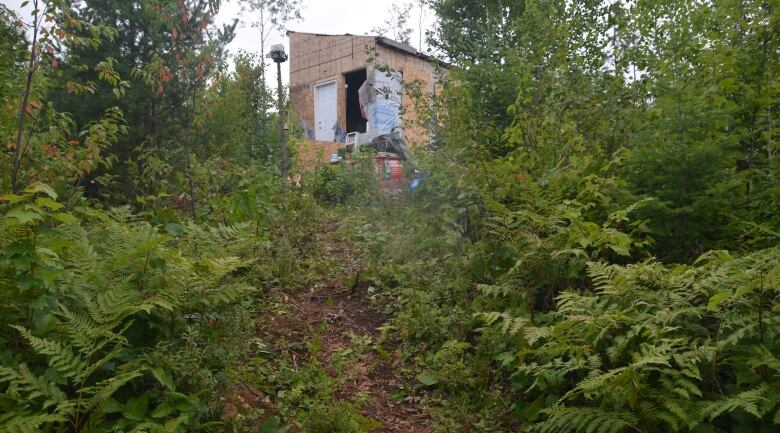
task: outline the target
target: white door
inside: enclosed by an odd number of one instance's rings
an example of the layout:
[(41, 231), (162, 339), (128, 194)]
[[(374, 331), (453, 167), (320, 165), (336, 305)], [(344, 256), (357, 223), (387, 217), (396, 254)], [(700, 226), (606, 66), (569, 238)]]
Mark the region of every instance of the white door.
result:
[(316, 125), (315, 134), (315, 139), (319, 141), (334, 141), (334, 130), (333, 128), (337, 121), (337, 102), (336, 81), (315, 86), (315, 121)]

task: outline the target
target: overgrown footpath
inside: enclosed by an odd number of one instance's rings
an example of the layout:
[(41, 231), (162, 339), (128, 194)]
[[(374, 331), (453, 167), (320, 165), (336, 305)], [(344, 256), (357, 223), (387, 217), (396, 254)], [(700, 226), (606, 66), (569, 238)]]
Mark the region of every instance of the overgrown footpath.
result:
[(372, 432), (425, 433), (434, 431), (431, 421), (413, 391), (422, 392), (420, 384), (403, 369), (397, 352), (386, 339), (387, 324), (390, 319), (378, 294), (379, 288), (365, 277), (369, 271), (371, 246), (381, 234), (374, 225), (365, 223), (364, 210), (357, 209), (358, 214), (349, 215), (343, 211), (333, 211), (322, 221), (318, 222), (300, 250), (305, 252), (298, 269), (300, 280), (285, 290), (278, 291), (261, 308), (256, 336), (251, 343), (255, 353), (250, 363), (238, 366), (236, 384), (226, 396), (225, 417), (239, 429), (259, 428), (263, 431), (305, 431), (309, 433), (343, 432), (348, 433)]

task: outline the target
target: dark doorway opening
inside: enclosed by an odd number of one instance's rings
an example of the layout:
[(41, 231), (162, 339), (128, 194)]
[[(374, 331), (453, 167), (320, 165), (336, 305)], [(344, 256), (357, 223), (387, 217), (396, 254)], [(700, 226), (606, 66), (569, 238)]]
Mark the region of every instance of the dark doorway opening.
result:
[(345, 74), (346, 92), (346, 133), (357, 132), (363, 133), (367, 132), (367, 121), (363, 116), (360, 106), (359, 95), (359, 89), (367, 79), (367, 70), (364, 68)]

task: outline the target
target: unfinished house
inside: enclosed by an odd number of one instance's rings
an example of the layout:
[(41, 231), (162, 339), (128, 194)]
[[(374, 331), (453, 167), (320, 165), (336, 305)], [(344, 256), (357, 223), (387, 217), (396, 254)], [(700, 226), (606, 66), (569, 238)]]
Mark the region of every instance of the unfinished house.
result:
[(384, 37), (347, 35), (326, 35), (289, 31), (290, 53), (290, 98), (291, 106), (308, 141), (298, 151), (299, 162), (305, 167), (311, 167), (319, 162), (326, 162), (344, 146), (376, 145), (380, 141), (384, 142), (382, 150), (393, 152), (406, 159), (406, 146), (428, 141), (428, 130), (415, 124), (415, 109), (413, 100), (404, 89), (403, 83), (421, 82), (423, 91), (432, 96), (435, 91), (437, 64), (433, 59), (409, 46)]

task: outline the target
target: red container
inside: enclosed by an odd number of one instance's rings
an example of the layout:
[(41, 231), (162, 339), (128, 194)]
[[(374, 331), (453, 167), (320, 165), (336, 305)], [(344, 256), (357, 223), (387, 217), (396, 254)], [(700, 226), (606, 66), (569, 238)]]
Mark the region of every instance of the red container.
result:
[(375, 157), (376, 163), (376, 173), (380, 183), (380, 189), (386, 193), (394, 193), (403, 189), (404, 172), (402, 159), (398, 155), (390, 153), (381, 152)]

